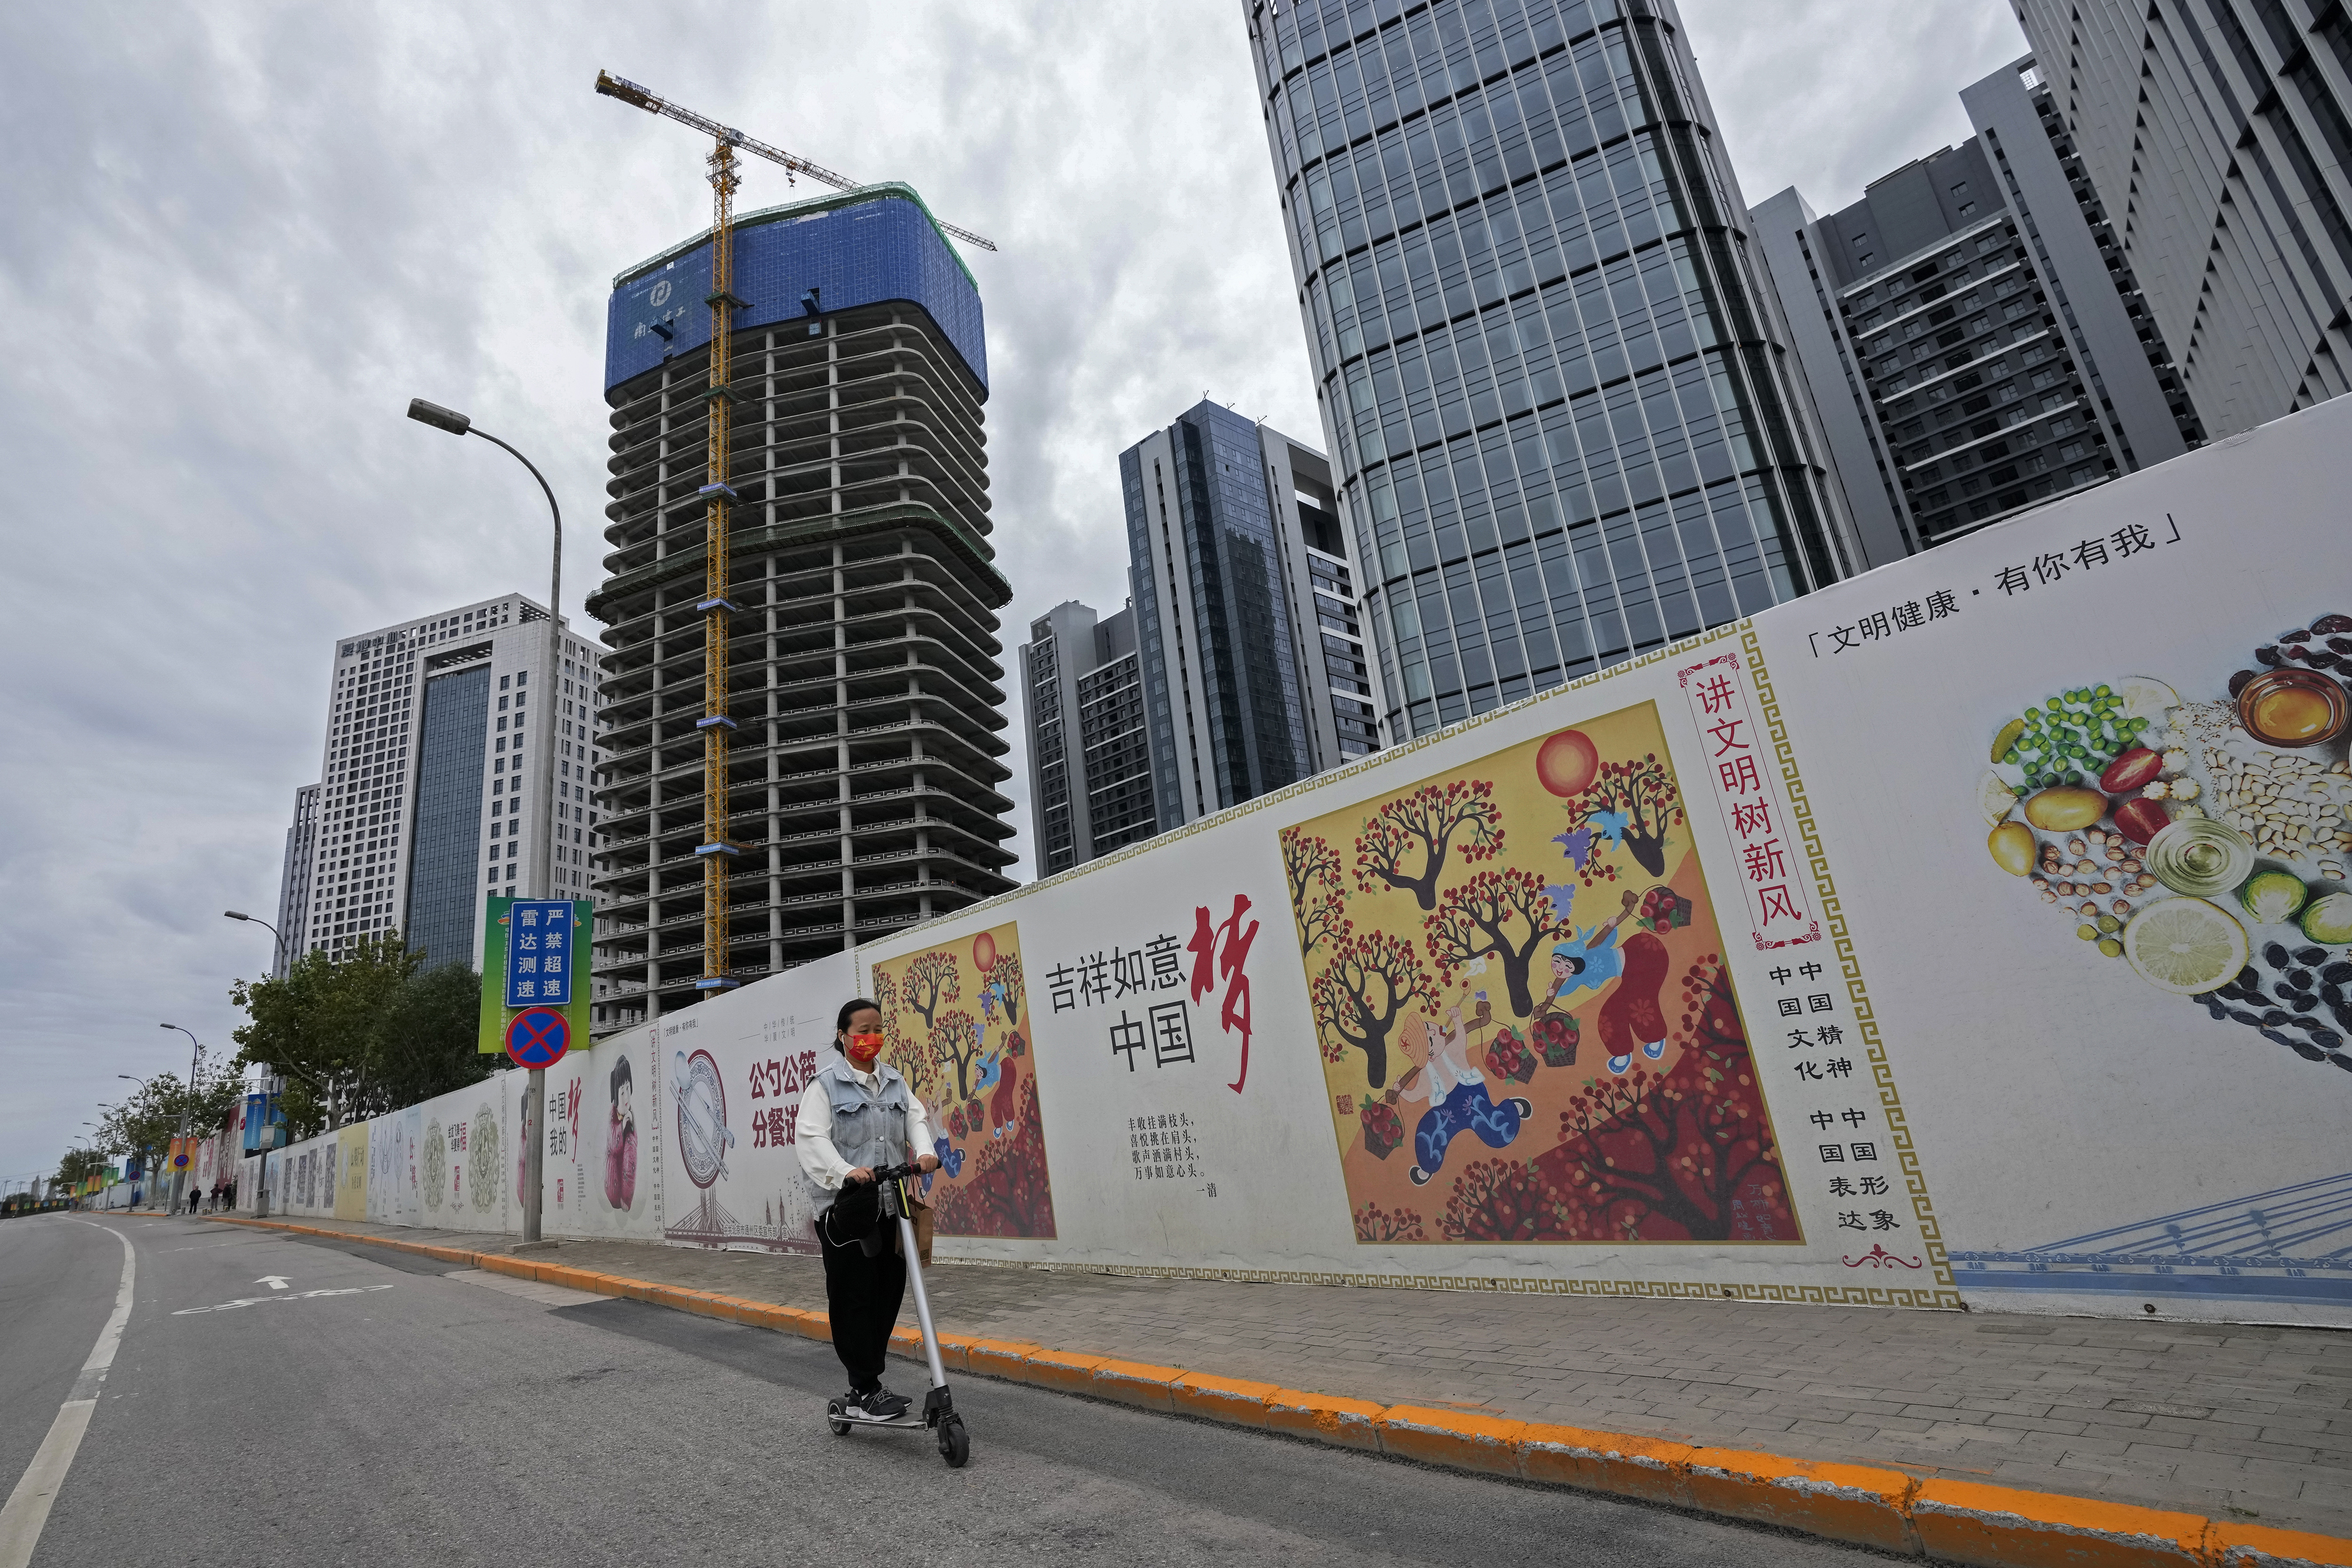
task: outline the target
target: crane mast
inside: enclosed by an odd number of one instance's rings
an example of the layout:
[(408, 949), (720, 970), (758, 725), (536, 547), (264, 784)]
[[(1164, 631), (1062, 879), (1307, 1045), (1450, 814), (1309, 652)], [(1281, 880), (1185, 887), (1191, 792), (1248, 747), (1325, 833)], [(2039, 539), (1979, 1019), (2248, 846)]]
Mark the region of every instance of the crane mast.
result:
[[(703, 864), (704, 973), (696, 986), (707, 994), (740, 985), (730, 973), (729, 877), (741, 851), (730, 834), (729, 741), (737, 725), (730, 711), (729, 668), (730, 617), (740, 611), (730, 596), (730, 504), (740, 499), (730, 484), (733, 392), (731, 346), (733, 312), (747, 306), (733, 291), (733, 197), (740, 184), (738, 148), (783, 166), (789, 178), (801, 174), (841, 190), (856, 189), (856, 181), (763, 143), (601, 70), (595, 90), (702, 132), (714, 141), (707, 161), (713, 204), (709, 382), (707, 392), (707, 481), (698, 491), (705, 503), (706, 584), (698, 609), (703, 617), (705, 665), (703, 713), (697, 722), (704, 742), (704, 828), (697, 852)], [(954, 226), (938, 222), (941, 231), (992, 252), (998, 248), (991, 240)]]

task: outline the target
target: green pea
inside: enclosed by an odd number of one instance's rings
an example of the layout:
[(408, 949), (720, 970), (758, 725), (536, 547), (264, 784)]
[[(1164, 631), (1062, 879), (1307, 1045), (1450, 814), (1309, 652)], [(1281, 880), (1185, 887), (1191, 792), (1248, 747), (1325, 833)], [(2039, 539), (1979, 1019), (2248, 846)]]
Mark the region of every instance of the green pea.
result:
[(2095, 925), (2086, 922), (2078, 926), (2076, 935), (2081, 941), (2095, 941), (2100, 933)]
[(2095, 691), (2099, 697), (2105, 698), (2113, 695), (2113, 689), (2110, 685), (2103, 683), (2096, 687)]
[(2120, 956), (2124, 951), (2121, 942), (2113, 937), (2104, 937), (2097, 943), (2097, 950), (2104, 955), (2112, 958)]
[(2077, 771), (2071, 771), (2064, 775), (2064, 783), (2070, 786), (2080, 785), (2084, 780), (2084, 774)]

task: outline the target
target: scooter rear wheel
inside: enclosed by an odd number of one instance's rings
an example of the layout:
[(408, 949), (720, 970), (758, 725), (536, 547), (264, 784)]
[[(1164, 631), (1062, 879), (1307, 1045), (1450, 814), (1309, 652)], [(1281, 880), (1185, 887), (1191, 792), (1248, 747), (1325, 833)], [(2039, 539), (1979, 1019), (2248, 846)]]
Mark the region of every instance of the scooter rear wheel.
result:
[(961, 1468), (968, 1462), (970, 1448), (967, 1434), (960, 1417), (950, 1416), (940, 1423), (938, 1438), (938, 1446), (942, 1458), (950, 1468)]

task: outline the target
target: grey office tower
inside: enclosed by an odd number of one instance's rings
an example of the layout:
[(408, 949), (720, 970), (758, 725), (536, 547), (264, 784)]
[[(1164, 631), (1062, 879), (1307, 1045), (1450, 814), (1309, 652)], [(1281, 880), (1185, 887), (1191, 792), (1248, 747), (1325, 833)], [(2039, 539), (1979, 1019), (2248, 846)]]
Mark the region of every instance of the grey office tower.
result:
[(1421, 733), (1800, 594), (1866, 565), (1822, 464), (1808, 406), (1786, 379), (1777, 300), (1757, 275), (1738, 192), (1674, 6), (1665, 0), (1330, 0), (1281, 5), (1243, 0), (1320, 405), (1379, 661), (1387, 740)]

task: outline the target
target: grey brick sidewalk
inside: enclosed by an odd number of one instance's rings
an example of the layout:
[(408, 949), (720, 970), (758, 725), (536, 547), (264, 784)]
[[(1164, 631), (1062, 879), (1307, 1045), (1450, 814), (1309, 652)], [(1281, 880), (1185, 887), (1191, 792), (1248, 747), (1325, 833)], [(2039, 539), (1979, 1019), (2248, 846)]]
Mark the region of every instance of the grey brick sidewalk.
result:
[[(941, 1328), (1389, 1403), (1423, 1404), (1822, 1460), (1851, 1461), (2352, 1537), (2352, 1332), (2181, 1323), (1704, 1302), (1634, 1301), (1149, 1279), (1007, 1267), (942, 1265), (928, 1276)], [(812, 1309), (824, 1305), (816, 1260), (606, 1242), (562, 1244), (550, 1258), (569, 1266)], [(460, 1247), (498, 1248), (498, 1237), (301, 1221)]]

